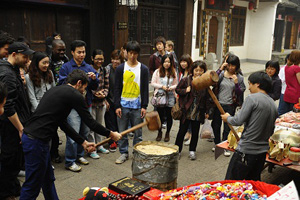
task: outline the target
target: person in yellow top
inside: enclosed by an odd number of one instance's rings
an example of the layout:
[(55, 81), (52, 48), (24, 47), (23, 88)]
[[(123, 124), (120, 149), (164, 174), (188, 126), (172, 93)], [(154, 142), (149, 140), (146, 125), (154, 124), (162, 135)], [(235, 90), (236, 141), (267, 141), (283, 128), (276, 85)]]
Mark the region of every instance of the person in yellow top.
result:
[[(140, 50), (140, 46), (138, 42), (134, 41), (129, 41), (126, 47), (128, 60), (124, 63), (120, 65), (116, 68), (115, 75), (114, 100), (116, 111), (118, 126), (120, 133), (128, 128), (128, 123), (130, 122), (132, 127), (142, 122), (145, 116), (148, 104), (149, 98), (149, 71), (148, 67), (141, 63), (137, 60)], [(126, 134), (118, 143), (120, 153), (121, 153), (120, 157), (116, 160), (116, 164), (121, 164), (125, 162), (128, 158), (128, 139)], [(133, 146), (134, 145), (142, 141), (142, 129), (140, 128), (134, 132)]]

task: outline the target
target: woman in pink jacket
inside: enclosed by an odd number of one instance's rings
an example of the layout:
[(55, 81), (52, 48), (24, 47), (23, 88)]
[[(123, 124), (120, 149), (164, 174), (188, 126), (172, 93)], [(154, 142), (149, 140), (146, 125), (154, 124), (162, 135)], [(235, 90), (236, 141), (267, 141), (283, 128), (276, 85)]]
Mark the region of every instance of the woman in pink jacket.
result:
[[(154, 71), (152, 78), (151, 85), (155, 88), (154, 93), (154, 94), (159, 93), (166, 93), (167, 99), (167, 103), (166, 105), (161, 107), (157, 107), (157, 110), (161, 119), (164, 119), (165, 114), (167, 118), (167, 129), (164, 141), (167, 142), (170, 140), (170, 132), (173, 122), (173, 120), (171, 114), (171, 110), (175, 103), (175, 89), (178, 83), (175, 69), (173, 65), (173, 58), (171, 54), (165, 54), (162, 58), (160, 67)], [(161, 128), (158, 132), (158, 137), (157, 135), (156, 141), (160, 141), (162, 138), (162, 132)]]

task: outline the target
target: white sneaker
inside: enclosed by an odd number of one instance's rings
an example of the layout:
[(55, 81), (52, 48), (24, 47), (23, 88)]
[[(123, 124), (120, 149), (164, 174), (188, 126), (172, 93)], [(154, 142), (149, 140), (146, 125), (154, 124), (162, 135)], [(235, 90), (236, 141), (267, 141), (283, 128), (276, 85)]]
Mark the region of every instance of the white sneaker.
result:
[(104, 154), (108, 154), (109, 152), (110, 151), (106, 149), (102, 146), (99, 147), (97, 152), (103, 153)]
[(86, 165), (90, 164), (89, 163), (84, 157), (80, 157), (77, 161), (81, 164)]
[(190, 139), (188, 139), (185, 143), (184, 141), (184, 145), (188, 146), (189, 144), (190, 146)]
[(75, 163), (74, 163), (69, 167), (67, 167), (65, 168), (73, 172), (77, 172), (81, 171), (81, 167), (79, 166)]
[(189, 158), (192, 160), (196, 160), (196, 156), (195, 151), (190, 151), (189, 154)]
[(128, 132), (128, 136), (131, 138), (135, 137), (134, 136), (134, 133), (130, 132), (129, 134)]
[(121, 156), (117, 159), (116, 159), (115, 163), (117, 164), (121, 164), (125, 162), (127, 159), (128, 161), (128, 154), (121, 154)]
[(18, 174), (18, 177), (25, 177), (25, 171), (24, 170), (20, 170)]
[(213, 147), (212, 150), (212, 152), (215, 152), (215, 147)]
[(90, 153), (89, 156), (94, 159), (99, 159), (100, 157), (97, 153), (93, 152), (94, 153)]
[(229, 157), (231, 155), (229, 151), (228, 150), (224, 150), (224, 156)]

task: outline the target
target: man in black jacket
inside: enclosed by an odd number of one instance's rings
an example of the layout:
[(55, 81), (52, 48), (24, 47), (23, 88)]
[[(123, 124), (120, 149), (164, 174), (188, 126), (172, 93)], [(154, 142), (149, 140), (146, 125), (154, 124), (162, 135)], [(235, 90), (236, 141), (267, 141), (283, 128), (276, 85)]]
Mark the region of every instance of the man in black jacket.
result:
[(123, 137), (119, 133), (110, 131), (94, 120), (91, 115), (82, 94), (83, 94), (89, 82), (89, 79), (84, 71), (76, 69), (68, 75), (67, 84), (57, 87), (52, 88), (44, 94), (36, 110), (32, 115), (26, 124), (22, 138), (23, 148), (25, 155), (25, 161), (26, 179), (23, 185), (20, 200), (29, 200), (36, 199), (42, 187), (44, 198), (54, 200), (58, 199), (54, 183), (55, 178), (53, 172), (50, 160), (49, 149), (49, 142), (56, 133), (58, 126), (73, 140), (78, 144), (80, 144), (89, 153), (95, 150), (95, 144), (88, 142), (71, 127), (67, 122), (67, 117), (73, 108), (76, 111), (85, 124), (92, 130), (97, 133), (109, 137), (116, 141)]
[(20, 170), (21, 148), (21, 138), (23, 131), (23, 126), (30, 115), (30, 110), (27, 102), (27, 97), (20, 74), (19, 68), (25, 66), (29, 59), (29, 56), (35, 51), (31, 50), (26, 44), (19, 42), (13, 42), (8, 49), (8, 60), (6, 61), (0, 60), (0, 81), (4, 83), (7, 88), (8, 94), (4, 108), (4, 113), (0, 119), (1, 149), (0, 162), (1, 166), (0, 173), (0, 199), (4, 199), (8, 198), (13, 199), (20, 194), (20, 184), (17, 178), (18, 173)]

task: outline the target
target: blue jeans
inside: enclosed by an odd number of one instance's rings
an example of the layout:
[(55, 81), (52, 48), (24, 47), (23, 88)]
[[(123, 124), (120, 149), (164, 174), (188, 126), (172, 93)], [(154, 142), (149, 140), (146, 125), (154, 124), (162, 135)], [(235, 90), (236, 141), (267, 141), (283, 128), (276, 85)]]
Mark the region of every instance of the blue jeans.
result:
[[(83, 147), (79, 144), (78, 144), (73, 140), (69, 137), (67, 135), (66, 139), (67, 137), (65, 152), (65, 165), (66, 167), (70, 167), (76, 160), (76, 159), (84, 156), (84, 151)], [(74, 109), (72, 109), (67, 119), (69, 125), (78, 133), (86, 139), (89, 133), (90, 129), (84, 124), (79, 115)], [(89, 108), (89, 111), (91, 111), (91, 108)]]
[[(143, 122), (143, 120), (141, 117), (141, 109), (135, 109), (125, 108), (121, 108), (122, 112), (122, 117), (120, 118), (118, 117), (117, 119), (119, 131), (120, 133), (125, 130), (127, 130), (129, 122), (131, 123), (131, 126), (134, 126)], [(120, 153), (123, 154), (128, 154), (128, 139), (127, 135), (125, 135), (118, 141), (118, 145)], [(135, 129), (134, 134), (133, 145), (134, 145), (142, 141), (142, 129), (140, 128), (136, 130)]]
[(290, 103), (284, 101), (284, 94), (281, 94), (280, 96), (278, 108), (278, 114), (279, 116), (288, 112), (294, 109), (293, 108), (294, 105)]
[(26, 176), (25, 181), (22, 187), (21, 192), (20, 200), (29, 200), (36, 199), (38, 196), (41, 188), (42, 188), (44, 197), (47, 200), (54, 200), (58, 199), (54, 183), (55, 179), (53, 171), (51, 164), (51, 161), (49, 149), (50, 149), (49, 142), (45, 142), (38, 139), (33, 139), (29, 138), (25, 133), (22, 137), (22, 141), (23, 151), (24, 151)]
[[(220, 109), (215, 108), (214, 114), (213, 115), (212, 126), (215, 138), (214, 139), (214, 143), (217, 144), (221, 142), (221, 138), (220, 131), (222, 123), (221, 114), (219, 110)], [(221, 105), (225, 112), (225, 113), (227, 112), (232, 116), (234, 116), (235, 112), (235, 107), (232, 105)], [(226, 122), (222, 122), (224, 123), (224, 128), (222, 136), (222, 141), (228, 140), (227, 139), (228, 135), (230, 131), (230, 129), (227, 123)]]

